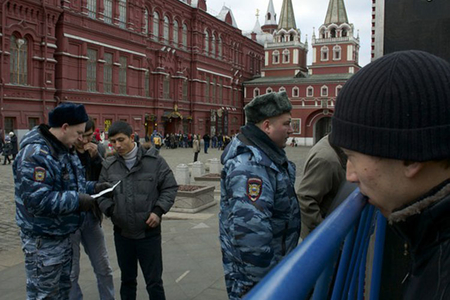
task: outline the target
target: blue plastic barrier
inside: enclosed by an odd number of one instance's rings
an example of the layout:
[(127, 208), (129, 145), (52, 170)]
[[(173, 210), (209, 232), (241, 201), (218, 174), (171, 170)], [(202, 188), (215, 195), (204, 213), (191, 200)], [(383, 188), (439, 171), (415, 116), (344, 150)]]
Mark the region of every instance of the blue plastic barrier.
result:
[(304, 241), (270, 272), (264, 278), (261, 282), (252, 289), (244, 299), (249, 300), (282, 300), (305, 299), (311, 290), (326, 266), (333, 262), (333, 258), (337, 249), (339, 249), (342, 242), (359, 218), (364, 207), (367, 203), (367, 199), (356, 189), (341, 205), (314, 230)]

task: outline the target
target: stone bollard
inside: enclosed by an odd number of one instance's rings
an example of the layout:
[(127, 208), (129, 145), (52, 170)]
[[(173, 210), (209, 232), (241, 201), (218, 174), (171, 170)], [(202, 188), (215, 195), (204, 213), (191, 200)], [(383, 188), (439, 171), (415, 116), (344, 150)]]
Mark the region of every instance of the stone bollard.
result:
[(180, 164), (176, 167), (176, 171), (175, 178), (176, 180), (179, 185), (189, 185), (190, 183), (189, 169), (187, 165), (185, 164)]
[(209, 168), (210, 173), (215, 173), (220, 174), (221, 172), (221, 165), (219, 159), (215, 158), (213, 158), (210, 162), (210, 170)]
[(192, 164), (192, 177), (200, 177), (204, 175), (205, 173), (204, 166), (202, 162), (201, 161), (197, 161)]

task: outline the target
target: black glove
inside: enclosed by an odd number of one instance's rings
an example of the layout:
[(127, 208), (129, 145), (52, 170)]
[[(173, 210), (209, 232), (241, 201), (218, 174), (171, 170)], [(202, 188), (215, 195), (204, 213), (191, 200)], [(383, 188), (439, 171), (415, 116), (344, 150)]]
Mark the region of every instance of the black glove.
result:
[(104, 190), (112, 187), (113, 185), (111, 183), (107, 182), (104, 182), (100, 183), (96, 183), (94, 187), (94, 191), (96, 194)]
[(90, 196), (91, 195), (85, 194), (79, 194), (79, 211), (87, 211), (92, 210), (95, 204), (95, 199)]

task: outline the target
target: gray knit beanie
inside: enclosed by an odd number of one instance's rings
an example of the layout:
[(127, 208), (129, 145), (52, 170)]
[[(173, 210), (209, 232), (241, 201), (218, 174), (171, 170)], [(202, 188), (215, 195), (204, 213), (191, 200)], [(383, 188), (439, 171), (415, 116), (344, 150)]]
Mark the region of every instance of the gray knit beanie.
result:
[(290, 112), (292, 110), (292, 106), (287, 96), (286, 92), (274, 92), (262, 95), (256, 97), (249, 103), (244, 107), (245, 113), (247, 119), (247, 123), (253, 123), (255, 124), (266, 119)]
[(411, 50), (392, 53), (376, 60), (363, 68), (350, 79), (344, 86), (337, 97), (335, 111), (332, 121), (332, 132), (330, 136), (330, 142), (335, 145), (368, 155), (387, 158), (420, 162), (450, 158), (450, 64), (446, 61), (431, 54), (420, 51)]

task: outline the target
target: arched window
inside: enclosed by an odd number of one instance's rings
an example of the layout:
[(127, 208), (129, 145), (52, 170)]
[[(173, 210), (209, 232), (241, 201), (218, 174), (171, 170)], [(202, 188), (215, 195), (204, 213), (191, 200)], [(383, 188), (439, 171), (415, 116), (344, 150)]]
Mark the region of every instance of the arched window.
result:
[(169, 18), (166, 16), (164, 16), (163, 35), (164, 39), (164, 43), (167, 44), (169, 43)]
[(333, 60), (340, 60), (341, 58), (341, 47), (337, 45), (333, 47)]
[(326, 86), (322, 86), (321, 91), (321, 96), (323, 97), (327, 97), (328, 95), (328, 87)]
[(178, 37), (179, 27), (178, 22), (175, 20), (174, 19), (173, 26), (173, 42), (176, 48), (177, 46), (178, 48), (179, 40), (179, 35)]
[(279, 90), (279, 92), (285, 92), (286, 91), (285, 87), (280, 87)]
[(322, 29), (320, 33), (320, 35), (322, 39), (326, 38), (325, 31), (325, 29)]
[(335, 38), (336, 36), (336, 28), (332, 28), (330, 31), (330, 36), (331, 38)]
[(158, 41), (159, 37), (159, 14), (155, 11), (153, 14), (153, 39), (156, 41)]
[(218, 51), (218, 57), (221, 58), (222, 58), (223, 54), (223, 45), (221, 37), (219, 35)]
[(314, 93), (314, 88), (310, 86), (307, 88), (307, 97), (313, 97)]
[(290, 61), (290, 51), (288, 49), (284, 49), (286, 50), (283, 50), (283, 63), (289, 63)]
[(279, 62), (279, 52), (280, 51), (276, 50), (274, 52), (273, 50), (272, 57), (272, 63), (274, 64), (278, 64)]
[(342, 37), (347, 37), (348, 33), (346, 29), (344, 28), (343, 28), (341, 33)]
[(149, 13), (147, 8), (144, 9), (144, 15), (143, 28), (142, 32), (145, 34), (148, 34), (148, 30), (149, 22), (148, 24), (149, 18)]
[(187, 49), (187, 25), (183, 23), (182, 30), (182, 44), (184, 49)]
[(328, 61), (328, 54), (329, 50), (328, 47), (325, 46), (321, 48), (321, 60), (324, 61)]
[(212, 34), (211, 43), (211, 56), (214, 57), (215, 57), (216, 51), (216, 42), (214, 34)]
[(206, 55), (210, 54), (209, 53), (209, 34), (207, 30), (205, 30), (204, 35), (205, 33), (204, 44), (204, 50)]
[(260, 91), (259, 88), (255, 88), (253, 91), (253, 97), (256, 97), (260, 95)]
[(266, 89), (266, 93), (272, 93), (273, 91), (273, 89), (269, 87)]
[(25, 85), (28, 83), (28, 79), (27, 75), (28, 71), (28, 43), (27, 39), (16, 38), (13, 34), (10, 41), (10, 83), (15, 84)]
[(123, 29), (127, 28), (126, 27), (126, 22), (127, 8), (127, 4), (126, 0), (119, 0), (119, 27)]
[(292, 90), (292, 96), (295, 97), (299, 97), (299, 89), (298, 87), (294, 87)]
[(340, 92), (342, 88), (341, 84), (340, 86), (339, 84), (336, 88), (335, 94), (336, 98)]

